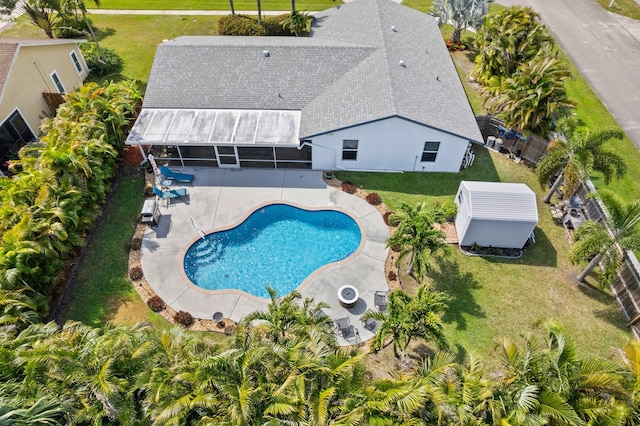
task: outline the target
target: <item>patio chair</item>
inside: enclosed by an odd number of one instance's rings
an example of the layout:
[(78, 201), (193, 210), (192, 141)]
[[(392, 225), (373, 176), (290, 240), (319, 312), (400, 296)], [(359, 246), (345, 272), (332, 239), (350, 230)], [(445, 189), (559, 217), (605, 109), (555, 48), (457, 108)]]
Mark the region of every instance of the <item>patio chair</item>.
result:
[(153, 189), (153, 193), (160, 199), (167, 200), (167, 205), (170, 203), (171, 199), (176, 198), (187, 196), (189, 194), (185, 188), (180, 188), (164, 191), (154, 186)]
[(190, 174), (175, 172), (165, 166), (161, 166), (160, 171), (163, 176), (169, 180), (172, 180), (178, 182), (187, 183), (191, 183), (194, 179), (194, 175)]
[(373, 332), (375, 329), (378, 323), (376, 319), (372, 318), (369, 318), (365, 320), (361, 319), (363, 326), (365, 329)]
[(385, 311), (387, 306), (387, 297), (388, 291), (376, 291), (374, 295), (374, 305), (381, 311)]
[(345, 318), (339, 318), (335, 320), (334, 321), (336, 330), (338, 331), (344, 336), (348, 331), (351, 326), (350, 321), (348, 317), (343, 317)]

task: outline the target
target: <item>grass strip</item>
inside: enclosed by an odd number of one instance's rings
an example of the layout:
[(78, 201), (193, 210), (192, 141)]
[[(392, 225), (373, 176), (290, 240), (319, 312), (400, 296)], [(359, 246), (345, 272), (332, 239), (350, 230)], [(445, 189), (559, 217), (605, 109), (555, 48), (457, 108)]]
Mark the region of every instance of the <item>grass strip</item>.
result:
[(141, 300), (128, 278), (128, 244), (133, 234), (143, 201), (144, 185), (142, 176), (136, 173), (132, 175), (123, 177), (115, 191), (112, 201), (104, 210), (104, 220), (97, 229), (88, 247), (86, 255), (78, 271), (73, 296), (70, 302), (64, 320), (75, 320), (97, 327), (110, 319), (122, 304), (136, 302), (144, 307), (145, 315), (137, 320), (147, 320), (146, 311), (151, 312)]

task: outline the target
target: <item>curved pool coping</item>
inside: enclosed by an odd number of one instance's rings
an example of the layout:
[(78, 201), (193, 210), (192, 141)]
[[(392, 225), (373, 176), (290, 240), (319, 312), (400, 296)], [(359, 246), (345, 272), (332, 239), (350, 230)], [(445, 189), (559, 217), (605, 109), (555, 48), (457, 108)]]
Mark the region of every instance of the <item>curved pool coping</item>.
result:
[[(249, 313), (268, 309), (268, 300), (237, 291), (195, 289), (182, 274), (183, 252), (197, 236), (189, 218), (194, 218), (199, 227), (205, 229), (220, 229), (238, 222), (257, 206), (276, 203), (287, 203), (315, 209), (334, 209), (345, 212), (357, 220), (363, 235), (358, 253), (349, 257), (347, 262), (331, 264), (308, 277), (299, 289), (302, 297), (329, 304), (331, 308), (323, 309), (324, 313), (333, 319), (347, 317), (359, 331), (361, 340), (366, 340), (374, 335), (362, 326), (360, 318), (367, 309), (376, 309), (373, 302), (375, 291), (388, 291), (384, 268), (388, 252), (386, 241), (389, 236), (388, 228), (377, 209), (362, 199), (326, 185), (320, 171), (289, 169), (274, 170), (198, 168), (192, 167), (181, 170), (197, 175), (193, 186), (186, 186), (189, 196), (172, 201), (168, 206), (163, 201), (160, 206), (161, 216), (157, 227), (145, 229), (140, 254), (140, 259), (146, 279), (157, 295), (176, 311), (189, 311), (195, 318), (211, 319), (213, 312), (223, 312), (225, 318), (238, 322)], [(336, 289), (346, 284), (356, 285), (361, 295), (355, 307), (347, 309), (340, 307)], [(338, 342), (344, 345), (354, 343), (338, 337)]]
[[(230, 225), (202, 232), (207, 236), (214, 233), (227, 231), (239, 226), (247, 220), (252, 214), (261, 209), (268, 206), (277, 204), (286, 205), (307, 211), (334, 211), (342, 213), (348, 216), (355, 222), (359, 229), (361, 234), (361, 238), (358, 247), (354, 252), (344, 259), (326, 264), (316, 269), (299, 284), (294, 290), (299, 292), (311, 282), (314, 277), (329, 268), (338, 267), (342, 264), (349, 262), (362, 251), (366, 240), (366, 231), (358, 219), (348, 211), (340, 208), (312, 207), (289, 201), (278, 200), (260, 204), (251, 210), (236, 222)], [(198, 236), (193, 238), (185, 247), (181, 254), (181, 274), (183, 278), (194, 290), (199, 291), (205, 294), (215, 294), (235, 293), (241, 296), (264, 302), (269, 303), (270, 299), (251, 294), (239, 289), (229, 288), (212, 290), (203, 288), (194, 283), (188, 276), (185, 270), (184, 263), (184, 259), (189, 248), (202, 238)], [(284, 294), (279, 294), (279, 296), (284, 296)]]

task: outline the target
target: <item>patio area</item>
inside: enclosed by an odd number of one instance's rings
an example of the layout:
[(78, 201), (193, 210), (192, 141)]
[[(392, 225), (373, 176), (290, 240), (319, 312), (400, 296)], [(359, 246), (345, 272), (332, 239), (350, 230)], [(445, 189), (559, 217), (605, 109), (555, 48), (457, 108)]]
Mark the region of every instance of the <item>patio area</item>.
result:
[[(196, 177), (192, 185), (176, 185), (187, 189), (189, 196), (160, 203), (161, 216), (157, 227), (146, 229), (141, 250), (141, 263), (146, 278), (156, 293), (173, 309), (186, 311), (196, 318), (211, 319), (214, 313), (222, 312), (225, 318), (238, 322), (250, 312), (267, 309), (269, 301), (237, 290), (204, 290), (190, 283), (183, 271), (183, 257), (186, 250), (199, 236), (192, 225), (191, 218), (205, 233), (235, 225), (255, 209), (266, 204), (284, 202), (305, 208), (335, 208), (355, 217), (362, 231), (364, 242), (359, 250), (347, 260), (317, 270), (298, 289), (302, 296), (327, 303), (332, 307), (323, 310), (327, 316), (352, 326), (346, 338), (338, 331), (338, 340), (341, 345), (355, 344), (372, 338), (375, 328), (366, 328), (359, 318), (369, 309), (378, 309), (374, 304), (375, 292), (388, 291), (384, 270), (384, 266), (388, 251), (385, 242), (388, 237), (388, 229), (378, 211), (364, 200), (326, 185), (320, 171), (198, 168), (181, 168), (182, 172), (193, 173)], [(359, 297), (352, 307), (342, 307), (338, 298), (338, 290), (347, 284), (358, 289)]]

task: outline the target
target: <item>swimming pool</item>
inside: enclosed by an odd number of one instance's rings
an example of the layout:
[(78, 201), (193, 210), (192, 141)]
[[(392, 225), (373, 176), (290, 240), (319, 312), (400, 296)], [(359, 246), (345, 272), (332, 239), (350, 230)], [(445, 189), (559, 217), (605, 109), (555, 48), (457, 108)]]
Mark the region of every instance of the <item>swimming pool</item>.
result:
[(276, 289), (279, 295), (285, 295), (296, 289), (309, 275), (322, 266), (345, 259), (354, 253), (361, 244), (362, 236), (359, 226), (350, 216), (335, 210), (307, 210), (285, 204), (272, 204), (256, 210), (244, 221), (234, 228), (209, 234), (195, 242), (188, 249), (184, 258), (184, 270), (188, 278), (197, 286), (207, 290), (237, 289), (259, 297), (269, 297), (265, 287), (268, 285)]

